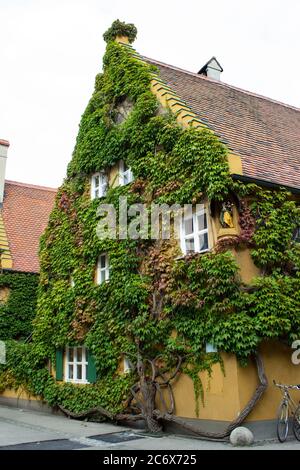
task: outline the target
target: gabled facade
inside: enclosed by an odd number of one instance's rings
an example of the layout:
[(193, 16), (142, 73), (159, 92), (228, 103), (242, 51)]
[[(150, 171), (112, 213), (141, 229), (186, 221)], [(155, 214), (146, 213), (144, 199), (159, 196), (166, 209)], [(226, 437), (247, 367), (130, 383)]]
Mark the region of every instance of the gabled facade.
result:
[[(108, 410), (106, 416), (116, 416), (117, 412), (136, 413), (137, 408), (151, 430), (160, 429), (161, 424), (193, 422), (199, 434), (214, 437), (228, 434), (228, 423), (239, 425), (245, 418), (262, 428), (275, 417), (278, 394), (266, 380), (299, 383), (299, 367), (292, 362), (292, 343), (300, 334), (300, 315), (299, 280), (300, 254), (297, 234), (300, 224), (298, 203), (300, 159), (298, 151), (300, 127), (299, 110), (224, 84), (207, 76), (187, 72), (140, 56), (129, 44), (134, 35), (133, 24), (108, 31), (103, 74), (96, 76), (95, 91), (83, 115), (75, 148), (65, 181), (59, 190), (47, 229), (42, 239), (40, 256), (41, 270), (38, 310), (32, 343), (21, 352), (28, 358), (34, 353), (38, 383), (12, 360), (8, 367), (17, 384), (25, 380), (30, 393), (41, 396), (51, 405), (58, 405), (72, 413), (98, 407)], [(150, 237), (147, 222), (159, 205), (170, 217), (170, 237), (161, 237), (163, 223)], [(178, 239), (175, 235), (176, 213), (180, 213)], [(51, 360), (48, 373), (45, 368), (46, 359)], [(108, 225), (111, 231), (102, 236)], [(179, 211), (189, 205), (185, 213)]]

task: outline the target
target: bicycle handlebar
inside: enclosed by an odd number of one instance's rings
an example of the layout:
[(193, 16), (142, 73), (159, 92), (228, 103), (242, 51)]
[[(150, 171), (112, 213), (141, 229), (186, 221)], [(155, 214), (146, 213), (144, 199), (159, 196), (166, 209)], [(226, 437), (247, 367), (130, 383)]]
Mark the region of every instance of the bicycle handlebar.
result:
[(300, 390), (300, 384), (296, 385), (287, 385), (275, 383), (277, 382), (273, 379), (273, 384), (279, 388), (286, 389), (291, 389)]

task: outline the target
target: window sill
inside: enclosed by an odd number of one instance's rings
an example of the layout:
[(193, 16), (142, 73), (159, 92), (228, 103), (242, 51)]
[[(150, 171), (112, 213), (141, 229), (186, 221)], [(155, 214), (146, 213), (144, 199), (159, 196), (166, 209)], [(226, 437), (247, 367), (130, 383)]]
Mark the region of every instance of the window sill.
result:
[(67, 383), (80, 384), (89, 384), (91, 383), (86, 380), (77, 380), (69, 379), (65, 379), (66, 384)]

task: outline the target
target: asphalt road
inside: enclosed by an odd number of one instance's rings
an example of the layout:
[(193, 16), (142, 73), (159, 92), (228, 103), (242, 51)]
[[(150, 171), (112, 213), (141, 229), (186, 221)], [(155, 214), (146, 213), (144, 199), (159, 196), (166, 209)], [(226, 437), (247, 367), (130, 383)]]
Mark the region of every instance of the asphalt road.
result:
[[(64, 417), (36, 411), (24, 410), (0, 406), (0, 450), (58, 450), (62, 449), (71, 450), (81, 449), (90, 450), (100, 449), (105, 450), (175, 450), (230, 450), (234, 448), (228, 443), (211, 442), (191, 438), (168, 435), (157, 437), (148, 436), (140, 431), (136, 431), (122, 426), (118, 426), (107, 423), (95, 423), (72, 420)], [(300, 450), (300, 442), (292, 440), (283, 444), (273, 441), (255, 442), (250, 449), (263, 450)]]

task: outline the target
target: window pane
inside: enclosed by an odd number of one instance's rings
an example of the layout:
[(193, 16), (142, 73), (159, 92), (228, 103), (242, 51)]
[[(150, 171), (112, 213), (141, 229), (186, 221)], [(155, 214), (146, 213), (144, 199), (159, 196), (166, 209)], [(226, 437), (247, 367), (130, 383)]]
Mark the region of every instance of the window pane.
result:
[(202, 213), (204, 214), (197, 215), (198, 231), (199, 231), (203, 230), (207, 228), (207, 218), (206, 213)]
[(131, 368), (130, 363), (128, 359), (128, 358), (125, 357), (124, 360), (124, 373), (127, 373), (131, 371)]
[(206, 233), (199, 235), (199, 243), (200, 251), (207, 250), (208, 248), (208, 234)]
[(191, 218), (189, 219), (184, 221), (184, 223), (185, 235), (189, 235), (193, 233), (193, 219)]
[(105, 184), (106, 180), (106, 175), (103, 173), (101, 173), (100, 176), (100, 183), (101, 185)]
[(73, 362), (74, 355), (74, 351), (73, 348), (70, 348), (68, 351), (68, 362)]
[(80, 379), (82, 379), (82, 365), (77, 365), (77, 380)]
[(106, 257), (105, 255), (101, 255), (100, 258), (100, 266), (101, 268), (105, 268), (106, 266)]
[(129, 182), (129, 175), (127, 170), (125, 173), (124, 171), (123, 177), (123, 181), (124, 185), (127, 185)]
[(133, 182), (134, 180), (134, 176), (132, 171), (130, 168), (129, 173), (129, 182)]
[(74, 378), (73, 373), (73, 365), (69, 365), (68, 368), (68, 377), (69, 379), (73, 379)]
[(105, 282), (106, 278), (106, 272), (107, 271), (104, 270), (100, 271), (100, 283), (101, 283)]
[(100, 188), (100, 192), (99, 196), (101, 197), (104, 197), (106, 194), (107, 190), (107, 186), (108, 185), (104, 184), (103, 185), (102, 184)]
[(82, 362), (82, 348), (77, 348), (77, 362)]
[(99, 175), (98, 175), (94, 177), (94, 185), (96, 189), (99, 185), (99, 181), (100, 181)]
[(187, 253), (192, 252), (194, 252), (195, 251), (194, 240), (193, 238), (189, 239), (186, 239), (185, 242), (185, 248)]
[(99, 189), (95, 189), (94, 193), (94, 197), (97, 198), (99, 197)]

